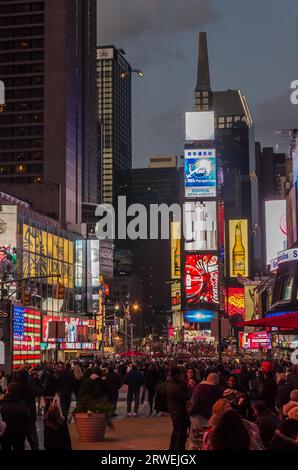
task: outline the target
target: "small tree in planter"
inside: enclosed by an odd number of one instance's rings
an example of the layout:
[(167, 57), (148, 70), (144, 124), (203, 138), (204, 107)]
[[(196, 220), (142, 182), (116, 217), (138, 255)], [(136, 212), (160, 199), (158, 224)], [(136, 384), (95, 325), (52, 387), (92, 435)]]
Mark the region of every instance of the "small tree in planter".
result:
[(93, 399), (85, 396), (80, 398), (74, 411), (73, 412), (77, 429), (78, 431), (80, 441), (85, 442), (98, 442), (104, 440), (107, 428), (114, 429), (111, 419), (113, 413), (113, 409), (111, 405), (102, 399)]

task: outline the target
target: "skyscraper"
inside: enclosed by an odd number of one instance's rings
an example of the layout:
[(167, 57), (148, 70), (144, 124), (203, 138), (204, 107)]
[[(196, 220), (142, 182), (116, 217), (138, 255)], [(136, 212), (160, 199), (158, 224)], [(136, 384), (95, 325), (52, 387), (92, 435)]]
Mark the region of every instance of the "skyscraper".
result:
[(130, 65), (124, 57), (124, 51), (113, 46), (101, 46), (97, 51), (97, 78), (99, 98), (99, 119), (101, 127), (102, 157), (102, 182), (103, 186), (102, 199), (103, 203), (114, 203), (116, 195), (115, 192), (117, 173), (121, 170), (129, 170), (132, 166), (132, 80), (131, 78), (132, 70)]
[(199, 47), (197, 81), (195, 91), (195, 111), (214, 111), (215, 115), (216, 141), (216, 152), (218, 159), (218, 166), (223, 178), (223, 183), (221, 194), (225, 207), (225, 219), (242, 218), (249, 219), (251, 244), (253, 248), (254, 258), (252, 269), (259, 270), (261, 261), (261, 250), (258, 197), (258, 187), (254, 138), (254, 124), (246, 98), (240, 90), (212, 91), (210, 77), (207, 38), (206, 33), (202, 32), (199, 36)]
[(0, 78), (5, 83), (6, 93), (6, 112), (0, 115), (0, 188), (31, 203), (34, 209), (59, 220), (64, 225), (76, 225), (82, 222), (82, 206), (84, 202), (97, 202), (99, 193), (98, 171), (96, 90), (96, 0), (29, 0), (25, 2), (14, 0), (9, 2), (0, 0)]

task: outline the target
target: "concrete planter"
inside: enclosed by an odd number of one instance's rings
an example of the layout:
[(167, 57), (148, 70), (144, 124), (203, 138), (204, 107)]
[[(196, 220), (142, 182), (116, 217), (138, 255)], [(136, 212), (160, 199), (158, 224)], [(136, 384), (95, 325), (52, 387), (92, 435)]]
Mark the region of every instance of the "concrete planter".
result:
[(77, 430), (79, 435), (79, 440), (82, 442), (98, 442), (104, 440), (107, 427), (107, 421), (106, 414), (86, 413), (78, 413), (74, 415)]

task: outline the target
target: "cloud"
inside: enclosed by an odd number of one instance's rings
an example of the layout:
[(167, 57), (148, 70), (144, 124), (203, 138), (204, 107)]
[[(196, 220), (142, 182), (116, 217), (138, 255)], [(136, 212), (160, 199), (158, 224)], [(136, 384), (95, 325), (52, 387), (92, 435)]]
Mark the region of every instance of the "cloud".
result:
[(219, 17), (219, 13), (213, 6), (210, 0), (98, 0), (98, 38), (101, 43), (114, 43), (118, 41), (138, 40), (143, 36), (149, 34), (155, 36), (151, 36), (151, 41), (154, 42), (155, 37), (184, 32), (196, 31), (207, 24), (215, 22)]
[(282, 130), (297, 128), (298, 126), (298, 105), (293, 105), (290, 100), (291, 91), (290, 88), (283, 93), (265, 102), (256, 105), (254, 109), (254, 116), (256, 128), (256, 140), (259, 140), (263, 146), (273, 146), (273, 143), (278, 143), (278, 138), (275, 137), (275, 129), (284, 129)]

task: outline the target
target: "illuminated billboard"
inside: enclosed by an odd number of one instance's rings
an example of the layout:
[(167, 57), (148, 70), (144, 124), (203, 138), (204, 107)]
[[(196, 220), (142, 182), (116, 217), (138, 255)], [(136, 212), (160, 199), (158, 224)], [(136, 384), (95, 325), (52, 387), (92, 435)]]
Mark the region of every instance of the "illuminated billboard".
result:
[(171, 303), (172, 311), (180, 311), (181, 309), (181, 287), (180, 282), (173, 282), (171, 285)]
[(41, 361), (40, 345), (41, 341), (41, 312), (31, 308), (14, 306), (13, 325), (13, 368), (19, 368), (21, 365), (26, 364), (33, 366), (39, 364)]
[(5, 277), (7, 281), (8, 277), (17, 271), (17, 253), (16, 246), (17, 242), (16, 238), (17, 230), (17, 207), (12, 205), (0, 205), (0, 277), (1, 279)]
[[(31, 225), (23, 224), (23, 273), (25, 277), (49, 276), (48, 281), (49, 284), (56, 284), (59, 282), (63, 283), (68, 288), (73, 288), (74, 282), (74, 245), (73, 241), (67, 239), (37, 228)], [(50, 277), (51, 274), (56, 275), (60, 275), (60, 280), (56, 277)]]
[(205, 198), (216, 197), (216, 164), (215, 149), (208, 149), (204, 150), (200, 149), (198, 150), (185, 150), (184, 164), (185, 184), (185, 196), (188, 198)]
[(265, 204), (266, 235), (266, 264), (270, 265), (271, 260), (275, 259), (280, 251), (287, 249), (287, 231), (286, 208), (286, 200), (273, 200), (271, 201), (266, 201)]
[(226, 298), (227, 304), (226, 311), (229, 317), (238, 317), (237, 320), (241, 321), (244, 319), (245, 313), (245, 298), (244, 287), (229, 287), (227, 290), (227, 300)]
[(237, 219), (235, 220), (229, 220), (229, 255), (230, 277), (233, 278), (240, 276), (249, 277), (249, 263), (248, 240), (248, 223), (247, 219)]
[(214, 140), (215, 135), (214, 111), (207, 111), (205, 112), (187, 112), (185, 116), (186, 137), (186, 141)]
[(176, 222), (172, 222), (170, 227), (171, 231), (171, 279), (181, 279), (181, 246), (180, 248), (181, 240), (181, 226), (180, 222)]
[(216, 201), (207, 201), (205, 202), (189, 202), (185, 204), (185, 216), (184, 221), (185, 225), (184, 229), (185, 247), (185, 251), (208, 251), (217, 250), (217, 220)]
[(240, 332), (239, 335), (239, 344), (241, 349), (249, 349), (253, 350), (268, 349), (272, 349), (271, 335), (265, 332), (246, 333)]
[(287, 207), (287, 246), (291, 247), (296, 244), (298, 236), (297, 229), (297, 190), (295, 184), (290, 191), (288, 195), (286, 203)]
[[(88, 349), (86, 345), (89, 344), (89, 349), (92, 349), (92, 336), (95, 330), (95, 320), (85, 320), (78, 318), (74, 318), (54, 316), (43, 316), (42, 321), (42, 341), (45, 343), (65, 343), (71, 345), (68, 349)], [(52, 322), (64, 324), (62, 329), (58, 331), (63, 331), (63, 337), (59, 338), (56, 338), (56, 333), (53, 337), (53, 332), (51, 326)], [(75, 343), (78, 347), (73, 347)], [(63, 349), (62, 345), (60, 349)]]
[(184, 312), (184, 318), (185, 322), (190, 323), (208, 323), (212, 321), (215, 317), (216, 312), (214, 312), (207, 310), (196, 310), (192, 311), (188, 311)]
[(186, 255), (185, 268), (185, 283), (186, 301), (187, 305), (191, 306), (204, 304), (208, 304), (210, 305), (219, 302), (218, 289), (218, 257), (211, 254), (205, 255), (200, 255), (196, 254), (192, 255)]

